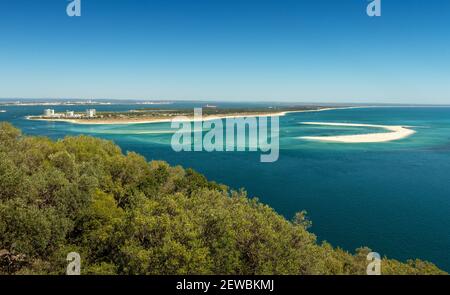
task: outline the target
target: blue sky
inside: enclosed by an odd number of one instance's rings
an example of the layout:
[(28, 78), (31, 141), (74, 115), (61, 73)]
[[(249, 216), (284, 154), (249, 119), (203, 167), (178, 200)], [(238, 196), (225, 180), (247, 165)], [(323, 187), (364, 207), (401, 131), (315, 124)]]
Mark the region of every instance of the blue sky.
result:
[(65, 11), (68, 0), (0, 0), (0, 97), (53, 98), (103, 98), (188, 99), (325, 102), (450, 103), (450, 0), (382, 0), (382, 17), (369, 18), (366, 13), (367, 0), (126, 0), (82, 0), (82, 17), (69, 18)]

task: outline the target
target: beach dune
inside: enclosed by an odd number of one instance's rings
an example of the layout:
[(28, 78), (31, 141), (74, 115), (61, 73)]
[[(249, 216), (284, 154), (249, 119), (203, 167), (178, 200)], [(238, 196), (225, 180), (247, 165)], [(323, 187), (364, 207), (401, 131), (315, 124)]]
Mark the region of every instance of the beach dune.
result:
[(311, 125), (332, 126), (360, 127), (379, 128), (391, 131), (391, 132), (376, 133), (364, 134), (353, 135), (331, 136), (309, 136), (301, 137), (302, 139), (326, 142), (345, 143), (371, 143), (386, 142), (398, 140), (408, 137), (417, 132), (404, 126), (379, 125), (365, 124), (341, 123), (312, 122), (302, 122), (301, 124)]

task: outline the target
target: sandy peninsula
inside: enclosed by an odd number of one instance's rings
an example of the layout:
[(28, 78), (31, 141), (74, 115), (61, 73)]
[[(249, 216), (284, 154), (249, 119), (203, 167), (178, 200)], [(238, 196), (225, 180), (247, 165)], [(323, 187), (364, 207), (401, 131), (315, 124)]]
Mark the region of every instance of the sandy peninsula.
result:
[[(174, 121), (193, 121), (191, 122), (198, 120), (191, 116), (175, 116), (168, 118), (118, 118), (108, 119), (110, 118), (90, 120), (84, 119), (74, 119), (44, 118), (28, 117), (26, 118), (32, 120), (45, 121), (62, 122), (66, 122), (74, 124), (95, 125), (121, 125), (138, 124), (161, 123), (165, 123)], [(222, 119), (232, 118), (255, 117), (260, 117), (264, 116), (269, 117), (280, 116), (284, 116), (287, 112), (276, 112), (272, 113), (253, 113), (234, 115), (210, 115), (202, 117), (202, 121), (208, 121)]]
[(304, 122), (300, 124), (310, 125), (333, 126), (360, 127), (378, 128), (385, 129), (391, 132), (377, 133), (363, 134), (353, 135), (331, 136), (309, 136), (301, 137), (302, 139), (326, 142), (345, 143), (373, 143), (386, 142), (398, 140), (408, 137), (417, 132), (404, 126), (379, 125), (365, 124), (339, 123), (311, 122)]
[[(27, 116), (25, 119), (42, 121), (61, 122), (65, 122), (74, 124), (93, 125), (123, 125), (138, 124), (161, 123), (173, 122), (173, 120), (180, 121), (190, 121), (192, 122), (198, 120), (191, 115), (186, 115), (180, 114), (180, 116), (173, 115), (163, 116), (144, 116), (130, 117), (132, 116), (97, 118), (92, 119), (78, 118), (45, 118), (38, 116)], [(226, 114), (203, 114), (201, 121), (208, 121), (220, 119), (254, 117), (279, 117), (284, 116), (290, 113), (311, 112), (328, 111), (330, 110), (356, 108), (357, 107), (319, 107), (314, 109), (287, 110), (252, 112), (224, 113)]]

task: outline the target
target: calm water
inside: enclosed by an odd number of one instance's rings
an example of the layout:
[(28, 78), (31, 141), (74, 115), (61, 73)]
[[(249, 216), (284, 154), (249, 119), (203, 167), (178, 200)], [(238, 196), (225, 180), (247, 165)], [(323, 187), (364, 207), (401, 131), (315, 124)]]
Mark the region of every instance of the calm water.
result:
[[(148, 160), (163, 159), (172, 164), (195, 168), (209, 178), (236, 188), (245, 187), (252, 196), (256, 196), (289, 219), (298, 211), (307, 210), (313, 222), (312, 231), (321, 239), (348, 250), (364, 245), (388, 257), (404, 260), (411, 258), (419, 258), (431, 261), (450, 272), (450, 108), (376, 108), (337, 110), (323, 112), (290, 114), (280, 119), (280, 159), (277, 163), (263, 164), (259, 162), (259, 153), (174, 153), (169, 145), (171, 137), (169, 124), (119, 125), (97, 126), (31, 121), (24, 120), (25, 115), (40, 114), (45, 107), (1, 107), (7, 113), (0, 113), (0, 121), (9, 121), (30, 135), (43, 135), (58, 139), (67, 135), (87, 134), (113, 140), (125, 151), (135, 151), (144, 155)], [(309, 126), (298, 124), (305, 121), (358, 123), (414, 126), (417, 133), (409, 138), (389, 143), (363, 144), (348, 144), (308, 142), (297, 137), (311, 135), (325, 135), (376, 132), (372, 129), (322, 126)], [(124, 110), (137, 109), (137, 105), (113, 105), (109, 106), (97, 106), (97, 110)], [(54, 107), (58, 111), (71, 110), (85, 111), (86, 106), (72, 107)], [(178, 103), (166, 108), (181, 107), (194, 107), (192, 103)]]

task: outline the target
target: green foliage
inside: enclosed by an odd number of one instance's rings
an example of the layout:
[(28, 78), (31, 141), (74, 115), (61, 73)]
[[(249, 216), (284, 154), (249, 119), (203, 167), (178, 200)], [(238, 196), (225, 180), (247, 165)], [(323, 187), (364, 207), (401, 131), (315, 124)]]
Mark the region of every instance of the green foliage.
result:
[[(255, 199), (249, 199), (244, 191), (231, 191), (225, 186), (210, 182), (202, 175), (190, 169), (169, 166), (166, 162), (155, 161), (149, 163), (141, 156), (134, 153), (122, 154), (120, 149), (111, 142), (84, 136), (67, 138), (54, 142), (46, 138), (26, 137), (9, 124), (3, 122), (0, 126), (0, 274), (64, 274), (67, 263), (65, 259), (69, 252), (76, 251), (82, 255), (82, 274), (303, 274), (364, 274), (367, 266), (366, 255), (370, 250), (366, 248), (358, 249), (354, 255), (326, 243), (318, 244), (315, 236), (307, 231), (311, 224), (304, 212), (298, 213), (291, 223), (268, 207)], [(443, 274), (434, 264), (417, 260), (404, 263), (384, 258), (382, 268), (384, 274)]]

